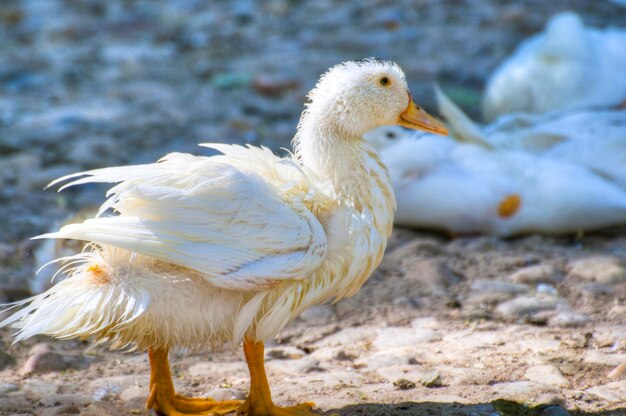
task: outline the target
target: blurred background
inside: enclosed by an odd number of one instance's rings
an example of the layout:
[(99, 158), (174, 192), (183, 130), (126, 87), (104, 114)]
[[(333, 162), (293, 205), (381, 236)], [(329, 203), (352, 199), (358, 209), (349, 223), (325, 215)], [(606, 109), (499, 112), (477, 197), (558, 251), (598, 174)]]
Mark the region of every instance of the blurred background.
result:
[[(435, 83), (476, 122), (483, 122), (482, 93), (492, 74), (528, 37), (543, 31), (552, 16), (567, 10), (576, 12), (587, 27), (626, 29), (626, 8), (623, 1), (591, 0), (365, 0), (354, 2), (331, 0), (206, 1), (56, 0), (1, 0), (0, 11), (0, 302), (20, 299), (49, 285), (50, 273), (32, 283), (37, 264), (81, 249), (80, 245), (44, 245), (29, 238), (53, 229), (82, 209), (99, 205), (104, 199), (103, 187), (82, 186), (59, 193), (42, 187), (61, 175), (106, 166), (151, 162), (170, 151), (210, 154), (196, 144), (203, 142), (248, 143), (267, 146), (278, 152), (290, 145), (307, 94), (323, 71), (342, 61), (372, 57), (394, 60), (404, 69), (415, 100), (436, 115)], [(586, 387), (605, 383), (607, 372), (625, 361), (626, 341), (626, 232), (620, 227), (596, 235), (570, 234), (563, 237), (527, 236), (513, 241), (475, 235), (459, 237), (405, 229), (396, 229), (382, 267), (354, 299), (311, 311), (284, 332), (283, 341), (305, 346), (344, 326), (348, 332), (358, 325), (399, 326), (414, 322), (412, 331), (428, 328), (430, 339), (391, 337), (412, 347), (430, 343), (418, 361), (433, 366), (443, 363), (442, 384), (417, 385), (425, 395), (435, 385), (455, 400), (487, 401), (514, 390), (514, 381), (526, 377), (523, 366), (540, 352), (568, 378), (554, 382), (551, 388), (569, 387), (558, 399), (588, 410), (624, 407), (626, 384), (595, 392), (601, 399), (587, 397)], [(388, 396), (342, 387), (343, 402), (376, 400), (386, 403), (413, 400), (415, 391), (376, 378), (365, 384), (388, 391)], [(27, 347), (19, 346), (18, 359), (9, 358), (0, 364), (25, 399), (18, 409), (31, 409), (32, 397), (21, 376), (30, 373)], [(324, 358), (322, 365), (342, 368), (365, 351), (347, 334), (342, 339), (348, 349), (334, 361)], [(105, 365), (90, 367), (89, 379), (120, 371), (120, 355), (109, 354)], [(129, 384), (113, 390), (94, 384), (89, 400), (114, 400)], [(600, 64), (587, 58), (578, 61), (589, 75), (577, 81), (592, 86)], [(205, 368), (182, 385), (197, 393), (213, 370)], [(504, 196), (498, 214), (505, 218), (519, 208), (514, 194)], [(308, 366), (296, 379), (304, 380), (293, 391), (293, 400), (311, 389)], [(626, 155), (624, 126), (609, 118), (606, 125), (620, 133), (619, 155)], [(125, 355), (125, 363), (139, 372), (147, 372), (144, 358)], [(327, 408), (339, 405), (334, 401), (341, 393), (319, 390), (315, 401), (327, 399)], [(84, 344), (57, 342), (55, 346), (83, 356)], [(350, 370), (354, 375), (376, 360), (363, 355)], [(467, 366), (484, 377), (459, 382)], [(463, 351), (464, 342), (475, 328), (491, 335), (477, 334)], [(516, 385), (534, 399), (537, 387)], [(44, 382), (67, 388), (64, 377)], [(72, 380), (78, 391), (85, 380), (76, 374)], [(626, 67), (607, 65), (619, 74), (626, 74)], [(615, 223), (626, 219), (625, 202)], [(128, 407), (141, 409), (145, 396)], [(241, 396), (246, 388), (243, 381), (235, 386)], [(316, 364), (312, 375), (322, 378), (323, 373)], [(63, 357), (61, 370), (74, 368)], [(544, 369), (539, 369), (541, 386), (546, 384)], [(416, 358), (406, 356), (406, 363), (414, 366)], [(613, 112), (621, 103), (608, 102)], [(540, 132), (540, 140), (555, 138)], [(277, 356), (292, 357), (290, 349)], [(456, 359), (459, 370), (449, 371)], [(624, 364), (617, 377), (624, 380)], [(493, 354), (484, 362), (487, 347)], [(9, 329), (1, 332), (8, 343)], [(310, 351), (297, 350), (305, 359)], [(580, 44), (572, 35), (570, 45)], [(448, 349), (450, 356), (436, 355)]]

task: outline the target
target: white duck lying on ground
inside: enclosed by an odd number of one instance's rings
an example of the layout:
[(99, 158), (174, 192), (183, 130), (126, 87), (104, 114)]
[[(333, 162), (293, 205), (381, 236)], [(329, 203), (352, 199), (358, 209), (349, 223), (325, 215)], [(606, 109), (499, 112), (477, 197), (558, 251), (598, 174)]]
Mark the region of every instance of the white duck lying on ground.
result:
[(492, 121), (502, 114), (517, 112), (539, 113), (595, 107), (607, 107), (619, 105), (626, 99), (626, 30), (611, 29), (601, 30), (585, 27), (579, 16), (571, 12), (563, 12), (552, 17), (548, 23), (545, 32), (533, 36), (521, 44), (512, 56), (497, 68), (487, 83), (483, 100), (483, 116), (486, 121)]
[[(221, 151), (223, 155), (204, 157), (173, 153), (152, 164), (101, 169), (61, 178), (70, 186), (93, 182), (116, 183), (100, 212), (112, 208), (120, 215), (96, 218), (67, 226), (45, 237), (78, 239), (94, 242), (93, 250), (67, 260), (79, 261), (71, 275), (42, 294), (16, 304), (22, 308), (0, 324), (19, 326), (17, 341), (40, 334), (61, 338), (90, 338), (120, 348), (128, 346), (148, 351), (151, 367), (150, 390), (147, 407), (166, 415), (227, 413), (236, 410), (243, 415), (308, 415), (311, 403), (282, 409), (273, 404), (264, 368), (263, 341), (272, 337), (306, 308), (330, 300), (337, 300), (355, 293), (380, 262), (391, 230), (395, 203), (387, 169), (361, 136), (379, 125), (396, 124), (446, 134), (446, 129), (413, 103), (402, 70), (392, 62), (369, 60), (341, 64), (326, 72), (310, 95), (310, 101), (301, 118), (294, 144), (296, 156), (281, 159), (265, 148), (211, 144), (206, 146)], [(175, 394), (168, 363), (168, 351), (177, 346), (199, 351), (242, 342), (251, 378), (250, 392), (245, 402), (188, 398)]]
[(546, 115), (533, 115), (520, 113), (503, 116), (493, 123), (484, 127), (479, 126), (463, 113), (441, 90), (437, 88), (437, 99), (440, 113), (446, 118), (452, 131), (452, 136), (459, 141), (473, 143), (489, 148), (524, 151), (533, 154), (552, 158), (585, 167), (626, 189), (626, 110), (586, 110)]
[[(415, 140), (415, 134), (394, 127), (382, 127), (366, 134), (364, 138), (380, 150), (382, 158), (389, 168), (398, 206), (394, 222), (399, 225), (448, 231), (454, 234), (483, 233), (501, 236), (510, 236), (534, 232), (546, 234), (564, 234), (604, 228), (612, 225), (626, 223), (626, 192), (585, 168), (550, 158), (536, 156), (519, 151), (491, 150), (484, 147), (426, 134)], [(394, 138), (388, 138), (390, 131)]]

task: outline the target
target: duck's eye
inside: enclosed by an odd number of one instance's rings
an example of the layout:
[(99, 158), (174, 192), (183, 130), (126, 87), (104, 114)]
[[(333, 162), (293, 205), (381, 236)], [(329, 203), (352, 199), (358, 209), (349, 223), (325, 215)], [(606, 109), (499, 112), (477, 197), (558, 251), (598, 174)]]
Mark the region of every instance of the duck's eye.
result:
[(387, 138), (391, 139), (395, 139), (396, 137), (395, 133), (391, 132), (387, 132), (386, 135)]
[(390, 82), (389, 78), (385, 76), (385, 77), (380, 78), (379, 83), (379, 84), (383, 86), (387, 86), (391, 83)]

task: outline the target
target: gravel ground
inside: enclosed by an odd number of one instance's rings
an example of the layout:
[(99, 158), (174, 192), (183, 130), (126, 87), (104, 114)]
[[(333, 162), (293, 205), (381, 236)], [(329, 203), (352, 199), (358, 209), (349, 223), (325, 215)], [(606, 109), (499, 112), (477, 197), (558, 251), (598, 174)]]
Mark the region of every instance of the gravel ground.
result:
[[(417, 101), (432, 109), (432, 83), (438, 81), (472, 116), (477, 116), (481, 88), (489, 72), (525, 37), (540, 29), (552, 13), (567, 9), (579, 11), (587, 24), (626, 26), (626, 9), (607, 1), (545, 1), (445, 0), (340, 2), (336, 0), (259, 2), (38, 0), (5, 0), (0, 5), (0, 219), (0, 292), (0, 300), (9, 301), (28, 296), (36, 243), (28, 240), (79, 209), (102, 202), (102, 188), (94, 186), (57, 193), (40, 189), (59, 175), (91, 168), (152, 161), (168, 151), (206, 152), (195, 145), (199, 142), (212, 141), (264, 144), (278, 151), (289, 144), (306, 94), (321, 73), (337, 62), (370, 56), (393, 59), (403, 67)], [(626, 415), (626, 231), (618, 229), (572, 238), (527, 237), (505, 241), (487, 237), (450, 238), (435, 234), (397, 229), (382, 266), (355, 298), (309, 310), (268, 345), (268, 368), (277, 400), (281, 405), (312, 399), (322, 411), (344, 415)], [(148, 368), (145, 355), (114, 353), (79, 342), (62, 342), (41, 338), (10, 347), (9, 330), (1, 330), (4, 347), (0, 349), (0, 414), (85, 415), (144, 414)], [(221, 398), (244, 397), (247, 380), (240, 352), (227, 351), (209, 355), (178, 355), (172, 360), (177, 385), (183, 393)]]

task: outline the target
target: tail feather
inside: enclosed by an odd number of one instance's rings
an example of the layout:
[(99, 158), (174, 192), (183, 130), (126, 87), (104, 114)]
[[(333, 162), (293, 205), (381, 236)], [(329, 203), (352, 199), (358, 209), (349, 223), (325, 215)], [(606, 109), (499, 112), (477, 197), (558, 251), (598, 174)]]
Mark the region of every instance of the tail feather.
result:
[(114, 347), (121, 348), (127, 346), (130, 342), (120, 335), (119, 329), (129, 325), (144, 313), (150, 301), (150, 295), (144, 291), (129, 284), (128, 280), (117, 279), (112, 270), (112, 275), (103, 276), (103, 271), (97, 268), (99, 264), (113, 264), (110, 258), (115, 256), (115, 248), (106, 249), (94, 247), (92, 251), (83, 253), (63, 259), (64, 264), (74, 268), (68, 278), (58, 283), (42, 294), (11, 304), (3, 312), (9, 311), (16, 308), (20, 308), (0, 323), (0, 327), (9, 326), (20, 328), (15, 337), (15, 342), (41, 334), (63, 339), (75, 338), (84, 339), (91, 337), (99, 341), (110, 341)]

